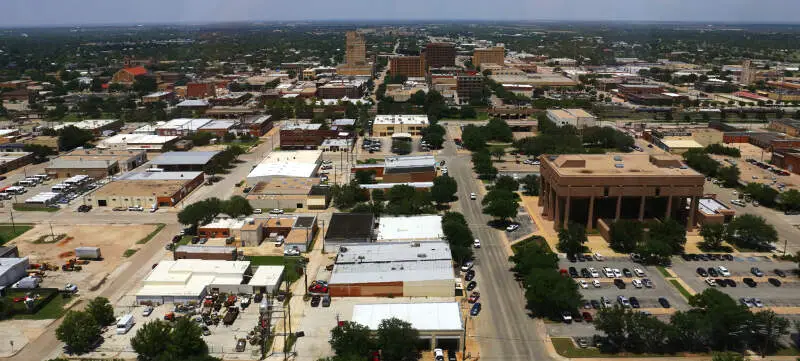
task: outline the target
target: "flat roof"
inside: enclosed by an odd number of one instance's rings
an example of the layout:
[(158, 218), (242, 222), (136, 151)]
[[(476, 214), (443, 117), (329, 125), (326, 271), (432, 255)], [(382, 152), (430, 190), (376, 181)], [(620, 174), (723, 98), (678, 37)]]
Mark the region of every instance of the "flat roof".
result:
[(337, 255), (335, 264), (352, 264), (404, 262), (406, 261), (415, 262), (425, 262), (439, 260), (445, 260), (449, 262), (452, 260), (450, 248), (446, 242), (442, 241), (425, 241), (423, 242), (383, 243), (373, 243), (348, 246), (346, 251), (340, 251)]
[(0, 257), (0, 275), (4, 274), (6, 272), (13, 267), (19, 263), (28, 262), (28, 258), (27, 257), (19, 258), (4, 258)]
[(52, 160), (46, 168), (53, 169), (69, 169), (73, 168), (92, 169), (108, 169), (119, 162), (116, 160), (94, 160), (92, 159), (59, 158)]
[(13, 161), (18, 159), (29, 155), (33, 153), (29, 152), (3, 152), (1, 153), (0, 154), (0, 163), (8, 162)]
[(247, 195), (247, 199), (264, 199), (266, 196), (279, 194), (283, 195), (288, 194), (305, 195), (309, 193), (312, 187), (320, 183), (320, 178), (296, 177), (281, 177), (279, 178), (273, 178), (266, 182), (258, 182)]
[(276, 151), (272, 152), (265, 158), (248, 174), (247, 178), (251, 178), (267, 176), (306, 177), (311, 177), (317, 169), (319, 160), (322, 154), (322, 150), (300, 150), (296, 151)]
[(404, 240), (440, 240), (444, 236), (441, 223), (442, 216), (436, 215), (424, 215), (422, 216), (396, 217), (380, 217), (377, 235), (377, 241)]
[(236, 251), (236, 247), (230, 246), (212, 246), (198, 245), (189, 244), (185, 245), (181, 245), (177, 247), (176, 252), (202, 253), (216, 254), (221, 253), (226, 253), (230, 254)]
[(190, 100), (185, 100), (181, 102), (176, 105), (178, 107), (190, 107), (207, 106), (209, 105), (208, 101), (204, 100), (198, 100), (188, 99)]
[(74, 160), (78, 159), (87, 160), (108, 160), (127, 161), (133, 158), (143, 156), (144, 151), (140, 150), (113, 150), (93, 148), (91, 149), (77, 149), (62, 155), (57, 159), (70, 159)]
[(202, 126), (198, 129), (203, 130), (208, 129), (217, 130), (222, 129), (227, 130), (233, 128), (236, 124), (236, 122), (232, 120), (214, 120)]
[(372, 237), (372, 233), (374, 218), (373, 213), (334, 213), (331, 217), (325, 237), (328, 238), (363, 238)]
[(214, 120), (213, 119), (207, 118), (177, 118), (169, 121), (157, 127), (157, 129), (171, 129), (188, 130), (195, 131)]
[(101, 144), (119, 144), (123, 143), (128, 144), (164, 144), (179, 138), (176, 136), (163, 136), (151, 134), (117, 134), (117, 135), (107, 138), (101, 141)]
[(80, 129), (89, 130), (97, 129), (111, 124), (119, 121), (119, 119), (89, 119), (76, 122), (70, 122), (62, 123), (53, 127), (54, 130), (59, 130), (65, 128), (69, 126), (74, 126)]
[(712, 214), (717, 214), (721, 211), (727, 211), (731, 209), (721, 202), (713, 198), (699, 198), (699, 209), (702, 213), (711, 215)]
[(189, 181), (198, 177), (203, 172), (193, 171), (188, 171), (186, 172), (129, 172), (122, 175), (117, 178), (117, 181), (128, 180), (174, 180)]
[(227, 218), (218, 218), (207, 224), (197, 227), (200, 229), (241, 229), (245, 225), (246, 221), (245, 219)]
[(210, 285), (234, 285), (243, 283), (243, 276), (250, 265), (250, 261), (231, 261), (188, 259), (181, 259), (173, 261), (161, 261), (150, 272), (143, 281), (143, 287), (137, 292), (137, 296), (200, 296), (205, 288)]
[(371, 330), (377, 330), (383, 320), (391, 318), (397, 318), (410, 323), (413, 328), (422, 331), (459, 331), (463, 330), (462, 318), (458, 302), (444, 302), (442, 303), (395, 303), (373, 304), (358, 304), (353, 306), (353, 316), (351, 320), (367, 327)]
[(424, 125), (428, 124), (429, 120), (427, 115), (421, 114), (412, 114), (398, 115), (376, 115), (374, 120), (374, 124), (409, 124)]
[(194, 151), (180, 152), (175, 151), (163, 153), (154, 159), (149, 163), (155, 165), (205, 165), (215, 156), (221, 152), (217, 151)]
[(692, 139), (661, 139), (661, 142), (670, 148), (675, 148), (679, 149), (688, 148), (705, 148), (696, 141)]
[(319, 130), (323, 125), (319, 123), (285, 123), (281, 125), (281, 130)]
[[(626, 176), (646, 177), (695, 176), (702, 177), (701, 174), (684, 165), (679, 158), (669, 155), (625, 154), (608, 154), (604, 155), (578, 154), (570, 154), (566, 155), (545, 155), (541, 158), (562, 176), (578, 176), (582, 177), (593, 176)], [(664, 165), (659, 167), (651, 161), (651, 159)]]
[(260, 116), (255, 116), (247, 117), (244, 121), (245, 124), (262, 124), (270, 120), (272, 116), (270, 115), (258, 115)]
[(433, 182), (409, 182), (407, 183), (386, 183), (364, 184), (359, 184), (359, 187), (363, 189), (389, 189), (397, 185), (407, 185), (414, 188), (430, 188), (433, 186)]
[(285, 266), (279, 265), (272, 265), (270, 266), (258, 266), (253, 274), (251, 279), (248, 284), (252, 286), (276, 286), (280, 280), (283, 274)]
[(435, 167), (436, 163), (434, 156), (430, 155), (426, 155), (422, 156), (391, 156), (385, 158), (384, 166), (387, 170), (391, 169), (402, 168), (431, 167)]
[[(331, 284), (381, 283), (392, 282), (439, 281), (446, 280), (453, 281), (455, 277), (451, 260), (433, 260), (431, 261), (407, 261), (372, 263), (335, 264), (329, 282)], [(353, 246), (347, 246), (348, 250)]]
[(89, 195), (91, 197), (128, 196), (140, 196), (171, 197), (180, 191), (192, 179), (186, 179), (182, 180), (121, 180), (110, 182)]

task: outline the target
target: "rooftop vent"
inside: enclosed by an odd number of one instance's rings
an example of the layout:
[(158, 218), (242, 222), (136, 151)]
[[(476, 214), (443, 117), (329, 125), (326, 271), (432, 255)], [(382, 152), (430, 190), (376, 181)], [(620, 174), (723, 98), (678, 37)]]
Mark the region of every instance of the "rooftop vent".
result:
[(615, 166), (615, 168), (624, 168), (624, 164), (620, 163), (616, 163)]

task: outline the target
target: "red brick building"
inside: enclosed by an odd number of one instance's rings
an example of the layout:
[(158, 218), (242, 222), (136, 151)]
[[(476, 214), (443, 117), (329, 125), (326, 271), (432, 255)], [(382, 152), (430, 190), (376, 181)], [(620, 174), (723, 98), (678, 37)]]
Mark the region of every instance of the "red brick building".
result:
[(442, 67), (455, 66), (455, 60), (456, 52), (455, 45), (451, 43), (428, 43), (424, 50), (424, 57), (427, 67)]
[(148, 74), (147, 69), (142, 66), (138, 66), (134, 67), (127, 67), (122, 69), (117, 72), (112, 76), (111, 83), (116, 83), (126, 85), (132, 85), (137, 77), (144, 76)]
[(424, 77), (426, 72), (426, 64), (424, 56), (396, 56), (389, 59), (389, 73), (393, 76), (420, 77)]
[(280, 145), (281, 149), (316, 149), (322, 144), (325, 139), (331, 139), (350, 138), (352, 133), (346, 132), (341, 132), (337, 130), (321, 129), (321, 124), (307, 123), (309, 124), (292, 124), (282, 126), (280, 132)]
[(216, 96), (216, 88), (214, 83), (187, 83), (186, 96), (188, 98), (205, 98), (212, 97)]

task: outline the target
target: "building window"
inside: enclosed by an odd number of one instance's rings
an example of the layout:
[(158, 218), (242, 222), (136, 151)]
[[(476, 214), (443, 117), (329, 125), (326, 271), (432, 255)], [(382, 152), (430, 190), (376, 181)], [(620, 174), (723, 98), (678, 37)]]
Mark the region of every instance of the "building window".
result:
[(661, 192), (660, 191), (660, 187), (656, 187), (655, 192), (655, 196), (658, 197), (659, 197)]
[(603, 196), (606, 197), (610, 196), (609, 195), (609, 187), (604, 187), (604, 192)]

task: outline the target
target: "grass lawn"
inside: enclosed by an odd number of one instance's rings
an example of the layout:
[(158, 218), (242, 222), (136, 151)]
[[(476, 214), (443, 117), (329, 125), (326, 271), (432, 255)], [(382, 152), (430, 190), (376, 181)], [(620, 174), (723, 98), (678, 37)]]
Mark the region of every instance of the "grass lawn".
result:
[(270, 256), (249, 256), (249, 259), (252, 265), (256, 266), (265, 265), (286, 265), (286, 278), (290, 283), (299, 279), (302, 274), (297, 272), (297, 264), (305, 258), (298, 257)]
[(661, 266), (657, 266), (657, 268), (662, 275), (666, 278), (673, 278), (673, 277), (665, 268)]
[(148, 242), (165, 227), (166, 224), (162, 223), (158, 223), (156, 229), (151, 232), (146, 236), (137, 242), (137, 244), (144, 244)]
[[(598, 348), (591, 347), (585, 349), (577, 347), (570, 338), (565, 338), (551, 338), (552, 343), (557, 353), (563, 357), (574, 358), (624, 358), (635, 357), (632, 359), (639, 358), (648, 358), (669, 357), (682, 356), (679, 354), (649, 354), (645, 353), (641, 354), (631, 354), (627, 353), (611, 354), (602, 353)], [(693, 356), (703, 355), (705, 354), (693, 354)]]
[(0, 245), (2, 245), (9, 241), (10, 241), (22, 234), (33, 228), (32, 224), (21, 223), (17, 223), (13, 226), (9, 223), (2, 223), (0, 226)]
[(27, 206), (23, 204), (13, 204), (13, 210), (18, 211), (28, 211), (49, 212), (56, 212), (60, 210), (60, 208), (48, 207), (41, 207)]
[(25, 297), (25, 292), (12, 292), (6, 297), (16, 310), (18, 307), (22, 312), (13, 315), (12, 319), (28, 319), (33, 320), (52, 319), (56, 319), (62, 316), (65, 312), (64, 308), (66, 304), (70, 302), (71, 298), (65, 298), (60, 295), (54, 297), (35, 314), (28, 314), (24, 313), (24, 303), (13, 303), (13, 297)]
[(513, 252), (516, 253), (520, 250), (530, 245), (538, 244), (543, 245), (549, 250), (550, 249), (548, 244), (544, 238), (540, 236), (532, 236), (515, 244), (511, 247)]
[(185, 245), (190, 244), (193, 237), (194, 236), (189, 235), (186, 235), (182, 236), (180, 241), (176, 244), (179, 245)]
[(136, 253), (138, 251), (135, 249), (128, 249), (123, 253), (123, 257), (129, 257)]
[(668, 281), (679, 290), (679, 292), (688, 300), (693, 296), (680, 284), (678, 280), (672, 279)]
[(290, 334), (287, 338), (284, 347), (284, 352), (288, 352), (291, 351), (297, 339), (297, 338), (295, 334)]

